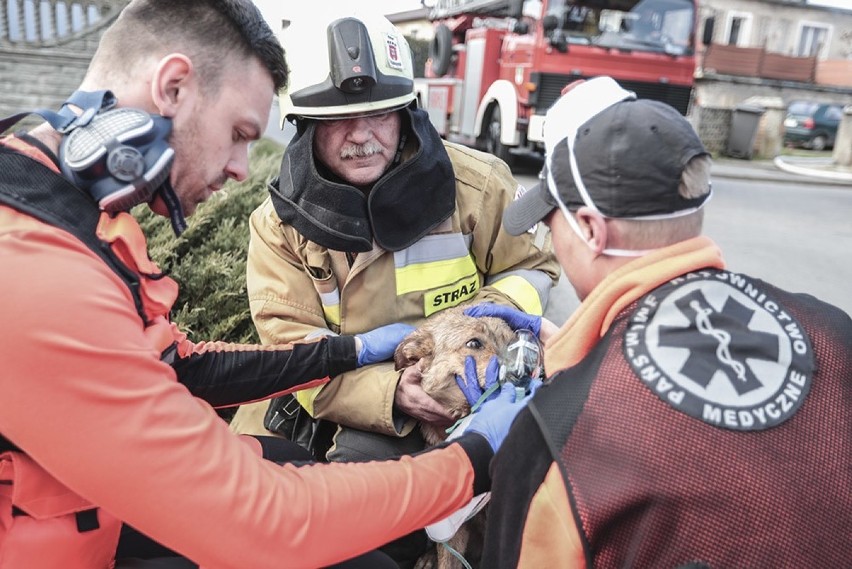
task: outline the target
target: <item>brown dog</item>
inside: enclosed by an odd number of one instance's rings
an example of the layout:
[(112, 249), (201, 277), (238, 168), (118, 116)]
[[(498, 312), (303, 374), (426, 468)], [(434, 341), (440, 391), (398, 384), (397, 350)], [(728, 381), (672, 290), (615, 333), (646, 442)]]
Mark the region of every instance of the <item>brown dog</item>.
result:
[[(493, 356), (499, 355), (512, 338), (513, 332), (502, 319), (490, 317), (476, 318), (464, 315), (461, 308), (452, 308), (438, 313), (404, 339), (397, 348), (393, 358), (397, 369), (402, 369), (420, 362), (423, 389), (438, 402), (457, 420), (470, 413), (470, 405), (455, 380), (456, 375), (464, 378), (466, 356), (475, 358), (479, 384), (484, 389), (486, 367)], [(485, 513), (484, 509), (460, 528), (447, 544), (462, 553), (469, 562), (479, 562), (484, 534)], [(436, 553), (427, 553), (417, 562), (416, 569), (427, 569), (433, 567), (440, 569), (459, 569), (463, 566), (446, 548), (439, 545)], [(436, 425), (421, 423), (420, 428), (428, 445), (434, 445), (447, 438), (446, 425)]]

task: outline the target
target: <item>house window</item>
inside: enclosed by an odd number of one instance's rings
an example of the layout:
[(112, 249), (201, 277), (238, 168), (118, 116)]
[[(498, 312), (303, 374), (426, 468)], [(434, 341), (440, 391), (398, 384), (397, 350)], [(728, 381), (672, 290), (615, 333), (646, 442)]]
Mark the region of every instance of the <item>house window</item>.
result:
[(800, 22), (799, 31), (795, 54), (800, 57), (825, 57), (830, 39), (832, 26), (813, 22)]
[(729, 45), (744, 47), (748, 46), (751, 31), (752, 17), (751, 13), (737, 12), (729, 12), (727, 17), (725, 41)]

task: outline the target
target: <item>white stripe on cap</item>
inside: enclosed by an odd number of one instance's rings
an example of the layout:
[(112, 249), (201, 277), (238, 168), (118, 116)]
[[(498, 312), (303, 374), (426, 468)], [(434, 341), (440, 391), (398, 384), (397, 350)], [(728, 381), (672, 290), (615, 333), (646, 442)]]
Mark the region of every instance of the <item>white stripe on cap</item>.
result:
[[(591, 246), (582, 233), (575, 219), (559, 196), (557, 187), (552, 174), (552, 151), (561, 140), (567, 138), (572, 175), (581, 198), (586, 205), (601, 215), (603, 215), (591, 199), (580, 175), (574, 151), (574, 143), (579, 128), (593, 117), (619, 102), (636, 98), (636, 94), (621, 87), (611, 77), (598, 77), (579, 85), (572, 90), (570, 97), (561, 97), (547, 113), (544, 125), (544, 136), (546, 148), (547, 174), (547, 186), (550, 193), (559, 205), (561, 211), (569, 225), (582, 241)], [(601, 252), (608, 255), (623, 257), (640, 257), (654, 250), (631, 250), (607, 248)]]
[(600, 212), (589, 195), (580, 175), (574, 151), (574, 144), (579, 128), (592, 118), (612, 106), (622, 101), (637, 98), (635, 93), (624, 89), (610, 77), (603, 76), (586, 81), (573, 89), (568, 97), (561, 97), (547, 113), (543, 128), (543, 132), (547, 151), (548, 185), (552, 195), (561, 202), (553, 180), (551, 163), (552, 152), (561, 140), (567, 138), (571, 170), (575, 185), (584, 203), (595, 211)]

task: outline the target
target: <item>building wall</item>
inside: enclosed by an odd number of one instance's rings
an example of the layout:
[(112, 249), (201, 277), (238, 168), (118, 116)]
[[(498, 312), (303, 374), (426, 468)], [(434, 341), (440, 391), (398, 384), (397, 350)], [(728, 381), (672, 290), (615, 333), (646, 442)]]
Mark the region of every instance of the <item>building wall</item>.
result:
[[(20, 111), (39, 107), (56, 108), (77, 88), (83, 78), (104, 28), (110, 24), (128, 0), (103, 0), (84, 4), (77, 2), (66, 3), (59, 0), (0, 0), (0, 116), (7, 116)], [(66, 10), (66, 5), (97, 9), (97, 21), (82, 23), (76, 31), (69, 25), (61, 25), (69, 19), (56, 13)]]
[(819, 59), (852, 59), (852, 1), (849, 9), (819, 7), (774, 0), (708, 0), (700, 2), (699, 14), (702, 22), (709, 16), (715, 16), (714, 43), (727, 44), (730, 37), (730, 21), (738, 16), (748, 23), (737, 44), (741, 47), (764, 47), (767, 51), (794, 56), (802, 55), (797, 53), (803, 26), (825, 27), (828, 31), (828, 40), (822, 49), (816, 54)]
[(434, 30), (431, 22), (403, 22), (396, 25), (402, 32), (405, 36), (423, 40), (431, 40), (434, 36)]
[(427, 8), (420, 9), (388, 14), (387, 17), (396, 27), (400, 29), (405, 36), (415, 38), (421, 40), (431, 40), (434, 36), (434, 30), (432, 22), (428, 19), (430, 10)]
[(752, 97), (779, 97), (786, 105), (795, 100), (807, 99), (822, 102), (834, 102), (846, 105), (852, 103), (852, 89), (827, 87), (804, 83), (779, 81), (741, 77), (725, 76), (727, 77), (712, 77), (696, 79), (696, 99), (702, 106), (732, 109)]
[(733, 123), (738, 107), (745, 105), (757, 105), (768, 109), (761, 119), (754, 150), (756, 158), (772, 158), (780, 152), (784, 109), (793, 100), (813, 100), (823, 102), (835, 102), (845, 105), (852, 105), (852, 89), (827, 87), (812, 84), (728, 76), (714, 76), (695, 79), (695, 101), (688, 117), (705, 145), (710, 152), (724, 154), (727, 149)]
[[(744, 75), (726, 75), (704, 67), (705, 45), (700, 48), (701, 62), (696, 74), (695, 95), (689, 117), (707, 148), (714, 153), (726, 154), (738, 106), (758, 101), (770, 107), (760, 120), (754, 157), (773, 157), (781, 149), (777, 131), (782, 131), (784, 109), (791, 101), (803, 99), (852, 105), (852, 84), (849, 84), (846, 71), (852, 63), (852, 9), (838, 9), (810, 6), (790, 0), (700, 0), (699, 21), (703, 24), (710, 15), (715, 19), (713, 45), (730, 44), (732, 20), (740, 18), (740, 33), (735, 45), (742, 48), (754, 48), (768, 54), (779, 54), (792, 57), (815, 56), (815, 75), (810, 81), (791, 81)], [(799, 53), (803, 25), (827, 29), (827, 40), (812, 53)]]

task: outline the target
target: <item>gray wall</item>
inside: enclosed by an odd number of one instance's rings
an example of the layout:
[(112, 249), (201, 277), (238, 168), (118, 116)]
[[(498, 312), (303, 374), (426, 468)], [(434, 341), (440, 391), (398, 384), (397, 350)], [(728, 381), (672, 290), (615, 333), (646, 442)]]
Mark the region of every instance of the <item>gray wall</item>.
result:
[(786, 105), (792, 101), (805, 99), (823, 102), (834, 102), (842, 104), (852, 104), (852, 88), (823, 86), (810, 83), (751, 78), (747, 77), (705, 75), (696, 79), (696, 98), (702, 106), (732, 109), (750, 97), (780, 97)]
[(736, 107), (742, 104), (752, 104), (757, 99), (764, 99), (759, 104), (766, 107), (766, 101), (772, 101), (778, 105), (777, 114), (767, 113), (761, 121), (761, 129), (757, 136), (755, 158), (772, 158), (780, 152), (781, 142), (779, 136), (783, 137), (783, 126), (774, 124), (783, 120), (783, 110), (791, 101), (805, 99), (826, 102), (834, 102), (852, 106), (852, 88), (828, 87), (805, 83), (727, 76), (705, 76), (696, 79), (694, 103), (688, 117), (705, 145), (710, 152), (725, 154)]
[(96, 2), (77, 2), (68, 4), (80, 6), (85, 12), (96, 11), (98, 18), (91, 22), (77, 22), (77, 29), (72, 29), (69, 20), (65, 3), (58, 0), (0, 0), (0, 116), (6, 116), (22, 110), (42, 107), (57, 108), (78, 86), (84, 75), (104, 28), (110, 24), (126, 4), (128, 0), (103, 0)]

